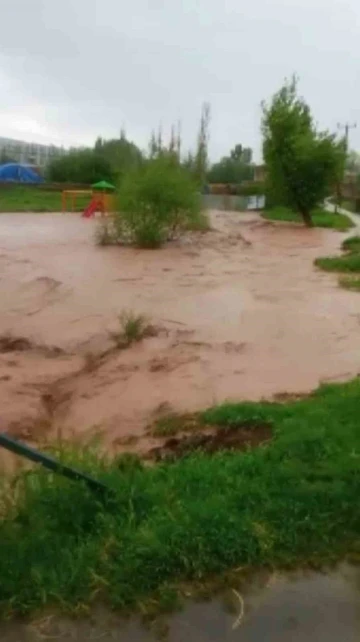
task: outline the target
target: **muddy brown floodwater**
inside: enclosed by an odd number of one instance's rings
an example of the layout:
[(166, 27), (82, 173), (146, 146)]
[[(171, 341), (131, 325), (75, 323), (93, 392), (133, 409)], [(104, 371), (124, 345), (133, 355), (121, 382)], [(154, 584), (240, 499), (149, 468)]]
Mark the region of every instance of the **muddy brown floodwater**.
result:
[[(338, 251), (344, 235), (338, 232), (267, 223), (255, 214), (211, 212), (213, 231), (189, 236), (183, 240), (157, 251), (95, 247), (93, 238), (96, 222), (82, 219), (77, 215), (18, 214), (0, 215), (0, 336), (9, 334), (23, 342), (2, 345), (0, 357), (1, 428), (32, 441), (56, 435), (85, 437), (101, 429), (108, 444), (119, 444), (124, 436), (140, 434), (148, 421), (167, 412), (191, 412), (227, 400), (270, 398), (276, 393), (308, 392), (322, 381), (334, 381), (352, 377), (360, 371), (360, 296), (337, 287), (337, 277), (314, 269), (314, 257)], [(118, 316), (124, 309), (148, 316), (158, 333), (125, 350), (115, 350), (109, 333), (118, 329)]]
[(160, 639), (166, 642), (348, 642), (358, 642), (360, 638), (360, 577), (359, 568), (344, 565), (326, 574), (298, 572), (290, 575), (272, 574), (265, 580), (259, 578), (240, 588), (229, 587), (223, 594), (206, 602), (187, 602), (183, 610), (156, 623), (152, 631), (145, 630), (140, 621), (133, 619), (126, 622), (114, 614), (101, 609), (94, 610), (86, 619), (71, 620), (48, 614), (23, 623), (0, 623), (0, 634), (2, 642), (38, 642), (49, 640), (87, 642), (92, 640), (128, 642), (155, 642)]

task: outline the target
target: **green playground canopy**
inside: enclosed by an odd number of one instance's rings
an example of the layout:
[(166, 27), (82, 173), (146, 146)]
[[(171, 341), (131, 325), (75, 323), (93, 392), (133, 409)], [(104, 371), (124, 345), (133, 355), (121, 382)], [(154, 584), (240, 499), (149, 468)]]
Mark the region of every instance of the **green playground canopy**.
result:
[(115, 186), (108, 182), (104, 180), (103, 180), (96, 183), (92, 184), (92, 188), (97, 189), (101, 189), (106, 190), (104, 189), (111, 190), (115, 190), (116, 188)]

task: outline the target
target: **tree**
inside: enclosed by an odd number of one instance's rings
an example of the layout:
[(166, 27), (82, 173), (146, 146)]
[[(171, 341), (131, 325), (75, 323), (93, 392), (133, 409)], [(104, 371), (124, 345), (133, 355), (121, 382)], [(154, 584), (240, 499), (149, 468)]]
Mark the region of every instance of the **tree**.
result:
[(243, 148), (241, 144), (238, 144), (231, 150), (230, 155), (231, 160), (236, 161), (242, 162), (245, 165), (250, 165), (252, 161), (252, 149), (250, 148)]
[(120, 134), (120, 138), (107, 140), (101, 139), (101, 146), (94, 150), (110, 165), (110, 166), (114, 182), (119, 182), (124, 175), (133, 167), (138, 166), (142, 160), (142, 154), (139, 148), (132, 142), (126, 138), (124, 130), (122, 130)]
[(109, 162), (97, 151), (90, 149), (81, 149), (79, 150), (72, 150), (67, 154), (51, 162), (47, 170), (47, 176), (50, 181), (91, 184), (100, 180), (107, 180), (111, 182), (115, 179)]
[(107, 180), (111, 182), (118, 182), (127, 171), (141, 163), (142, 159), (142, 154), (138, 147), (130, 141), (126, 139), (124, 131), (122, 131), (119, 139), (115, 139), (105, 140), (98, 136), (94, 148), (74, 149), (64, 156), (53, 161), (50, 165), (47, 172), (49, 180), (60, 182), (70, 182), (90, 184), (100, 180)]
[(196, 150), (193, 163), (193, 171), (195, 180), (200, 187), (203, 187), (206, 181), (206, 177), (208, 168), (208, 149), (209, 135), (210, 113), (210, 103), (203, 103), (202, 109)]
[(308, 226), (312, 226), (311, 210), (324, 200), (333, 186), (343, 174), (345, 159), (345, 148), (343, 140), (336, 140), (335, 135), (317, 130), (308, 106), (297, 93), (297, 80), (294, 76), (290, 81), (286, 81), (284, 85), (273, 97), (269, 105), (263, 103), (262, 133), (263, 137), (263, 154), (266, 165), (269, 185), (272, 195), (296, 210)]
[(238, 184), (245, 180), (249, 180), (253, 179), (254, 170), (251, 163), (252, 157), (252, 152), (251, 148), (243, 148), (241, 144), (237, 144), (230, 152), (229, 156), (225, 156), (217, 163), (213, 164), (208, 172), (208, 182), (213, 183)]
[(176, 164), (180, 164), (181, 142), (180, 126), (178, 124), (178, 130), (176, 134), (175, 125), (172, 125), (168, 142), (165, 141), (161, 130), (160, 129), (157, 137), (154, 132), (152, 132), (149, 144), (148, 158), (153, 159), (162, 157), (166, 157), (171, 160)]

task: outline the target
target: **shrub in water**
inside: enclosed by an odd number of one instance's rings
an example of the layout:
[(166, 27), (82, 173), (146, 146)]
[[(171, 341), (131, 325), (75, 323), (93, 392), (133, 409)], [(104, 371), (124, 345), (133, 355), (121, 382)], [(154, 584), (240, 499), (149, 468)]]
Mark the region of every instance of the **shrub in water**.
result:
[(158, 247), (164, 242), (173, 238), (185, 230), (191, 228), (192, 222), (198, 220), (200, 209), (200, 197), (196, 186), (187, 170), (181, 166), (176, 158), (170, 154), (148, 160), (125, 177), (120, 187), (119, 194), (119, 208), (120, 212), (115, 218), (118, 240), (133, 243), (141, 247), (148, 248)]

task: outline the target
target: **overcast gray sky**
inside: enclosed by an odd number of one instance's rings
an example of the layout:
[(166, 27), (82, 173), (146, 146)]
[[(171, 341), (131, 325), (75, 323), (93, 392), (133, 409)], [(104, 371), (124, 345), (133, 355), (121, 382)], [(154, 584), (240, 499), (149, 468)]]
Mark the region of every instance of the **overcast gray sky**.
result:
[(338, 121), (358, 121), (358, 129), (351, 132), (351, 146), (360, 151), (360, 0), (176, 0), (11, 0), (5, 4), (5, 0), (0, 23), (0, 135), (38, 141), (69, 145), (93, 143), (98, 134), (107, 137), (116, 136), (123, 124), (129, 137), (142, 147), (146, 147), (152, 129), (161, 123), (165, 132), (174, 121), (181, 120), (185, 145), (190, 146), (195, 139), (202, 101), (210, 101), (212, 110), (210, 151), (213, 159), (221, 157), (236, 141), (254, 147), (257, 159), (260, 154), (260, 102), (278, 89), (284, 78), (295, 72), (300, 76), (300, 90), (310, 104), (321, 127), (335, 130)]

